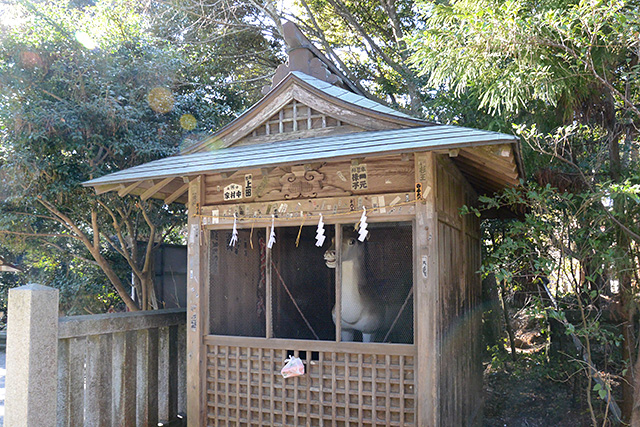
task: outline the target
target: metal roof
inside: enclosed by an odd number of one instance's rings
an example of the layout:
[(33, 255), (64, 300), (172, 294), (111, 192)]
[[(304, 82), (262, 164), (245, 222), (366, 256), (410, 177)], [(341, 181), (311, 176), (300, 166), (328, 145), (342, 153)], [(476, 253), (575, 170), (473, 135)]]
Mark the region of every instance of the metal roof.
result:
[[(287, 86), (296, 82), (301, 85), (307, 86), (324, 94), (330, 99), (353, 105), (359, 109), (361, 114), (366, 114), (367, 111), (385, 115), (392, 119), (402, 120), (404, 126), (417, 126), (432, 125), (434, 124), (411, 116), (369, 99), (364, 96), (354, 93), (299, 71), (292, 71), (284, 78), (265, 96), (229, 123), (218, 130), (210, 136), (183, 149), (183, 154), (192, 154), (201, 151), (214, 141), (220, 139), (224, 140), (224, 135), (241, 125), (253, 112), (261, 111), (278, 92)], [(225, 146), (234, 145), (225, 142)]]
[(278, 141), (253, 145), (233, 146), (212, 151), (170, 157), (147, 163), (85, 182), (84, 186), (92, 186), (123, 183), (144, 180), (195, 175), (283, 165), (298, 164), (343, 158), (354, 158), (404, 152), (426, 151), (438, 149), (459, 148), (482, 145), (516, 143), (518, 139), (511, 135), (461, 127), (442, 125), (398, 129), (371, 131), (340, 135), (334, 135), (293, 140)]
[(292, 74), (315, 88), (343, 101), (365, 108), (375, 111), (399, 117), (417, 120), (417, 119), (411, 116), (393, 109), (384, 105), (369, 99), (364, 96), (356, 94), (329, 83), (308, 75), (299, 71), (292, 71), (291, 74)]

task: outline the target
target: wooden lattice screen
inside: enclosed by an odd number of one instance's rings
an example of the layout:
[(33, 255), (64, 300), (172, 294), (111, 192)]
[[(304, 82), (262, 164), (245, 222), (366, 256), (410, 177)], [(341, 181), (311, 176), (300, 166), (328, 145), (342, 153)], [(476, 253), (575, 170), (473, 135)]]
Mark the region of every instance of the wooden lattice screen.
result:
[(294, 100), (267, 120), (264, 124), (256, 129), (252, 133), (252, 137), (267, 135), (279, 134), (312, 129), (320, 129), (330, 127), (338, 127), (344, 125), (341, 121), (330, 116), (321, 113), (309, 107)]
[[(207, 401), (207, 425), (338, 426), (356, 425), (363, 426), (410, 426), (416, 424), (415, 395), (415, 349), (414, 345), (390, 344), (338, 343), (331, 342), (209, 336), (204, 339), (207, 350)], [(279, 374), (284, 360), (292, 354), (302, 358), (305, 364), (305, 376), (285, 379)]]

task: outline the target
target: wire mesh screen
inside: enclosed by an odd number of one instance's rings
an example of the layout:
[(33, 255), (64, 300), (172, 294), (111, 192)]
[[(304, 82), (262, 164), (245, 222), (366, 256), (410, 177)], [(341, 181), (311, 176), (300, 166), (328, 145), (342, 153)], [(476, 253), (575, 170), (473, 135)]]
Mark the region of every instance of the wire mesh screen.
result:
[(397, 222), (393, 223), (372, 223), (368, 225), (369, 235), (363, 243), (359, 241), (353, 225), (343, 226), (342, 253), (341, 259), (342, 271), (342, 341), (349, 341), (405, 343), (413, 344), (413, 299), (412, 224), (408, 222)]
[(316, 247), (316, 225), (299, 227), (276, 227), (276, 243), (273, 247), (272, 285), (273, 293), (273, 330), (275, 338), (335, 340), (335, 327), (331, 314), (335, 301), (335, 271), (325, 265), (324, 255), (334, 234), (334, 226), (325, 225), (326, 241), (322, 247)]
[[(266, 258), (265, 229), (255, 229), (252, 236), (249, 230), (238, 230), (238, 240), (235, 246), (229, 246), (231, 235), (231, 230), (217, 230), (211, 231), (210, 248), (210, 333), (218, 335), (227, 335), (251, 337), (264, 337), (266, 328), (265, 306), (266, 272), (265, 266)], [(253, 243), (253, 249), (249, 239), (251, 235)]]

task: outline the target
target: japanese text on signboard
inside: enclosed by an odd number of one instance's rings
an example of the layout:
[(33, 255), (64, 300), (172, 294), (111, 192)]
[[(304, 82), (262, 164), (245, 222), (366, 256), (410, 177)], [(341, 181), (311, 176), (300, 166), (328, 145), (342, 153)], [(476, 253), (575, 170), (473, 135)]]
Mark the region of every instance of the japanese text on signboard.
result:
[(351, 165), (351, 186), (352, 190), (362, 190), (368, 188), (368, 180), (366, 164), (362, 164), (358, 165)]
[(238, 184), (233, 184), (233, 183), (223, 188), (225, 189), (224, 190), (224, 200), (232, 200), (239, 199), (243, 198), (243, 195), (242, 186)]

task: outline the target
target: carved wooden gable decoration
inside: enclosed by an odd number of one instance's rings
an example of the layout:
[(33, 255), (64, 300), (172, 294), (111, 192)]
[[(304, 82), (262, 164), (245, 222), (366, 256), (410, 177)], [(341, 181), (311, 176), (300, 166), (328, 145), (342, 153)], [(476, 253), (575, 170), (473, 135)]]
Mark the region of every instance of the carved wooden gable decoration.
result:
[(337, 133), (359, 131), (366, 130), (361, 127), (344, 123), (338, 118), (314, 109), (294, 99), (280, 110), (252, 131), (251, 134), (239, 140), (235, 145), (255, 143), (262, 141), (284, 137), (309, 134), (313, 131), (317, 131), (323, 133)]
[(394, 129), (429, 125), (423, 121), (393, 110), (379, 103), (300, 72), (295, 71), (290, 73), (271, 90), (265, 97), (235, 120), (207, 139), (185, 150), (183, 154), (203, 152), (238, 145), (257, 144), (275, 141), (289, 140), (372, 130)]

